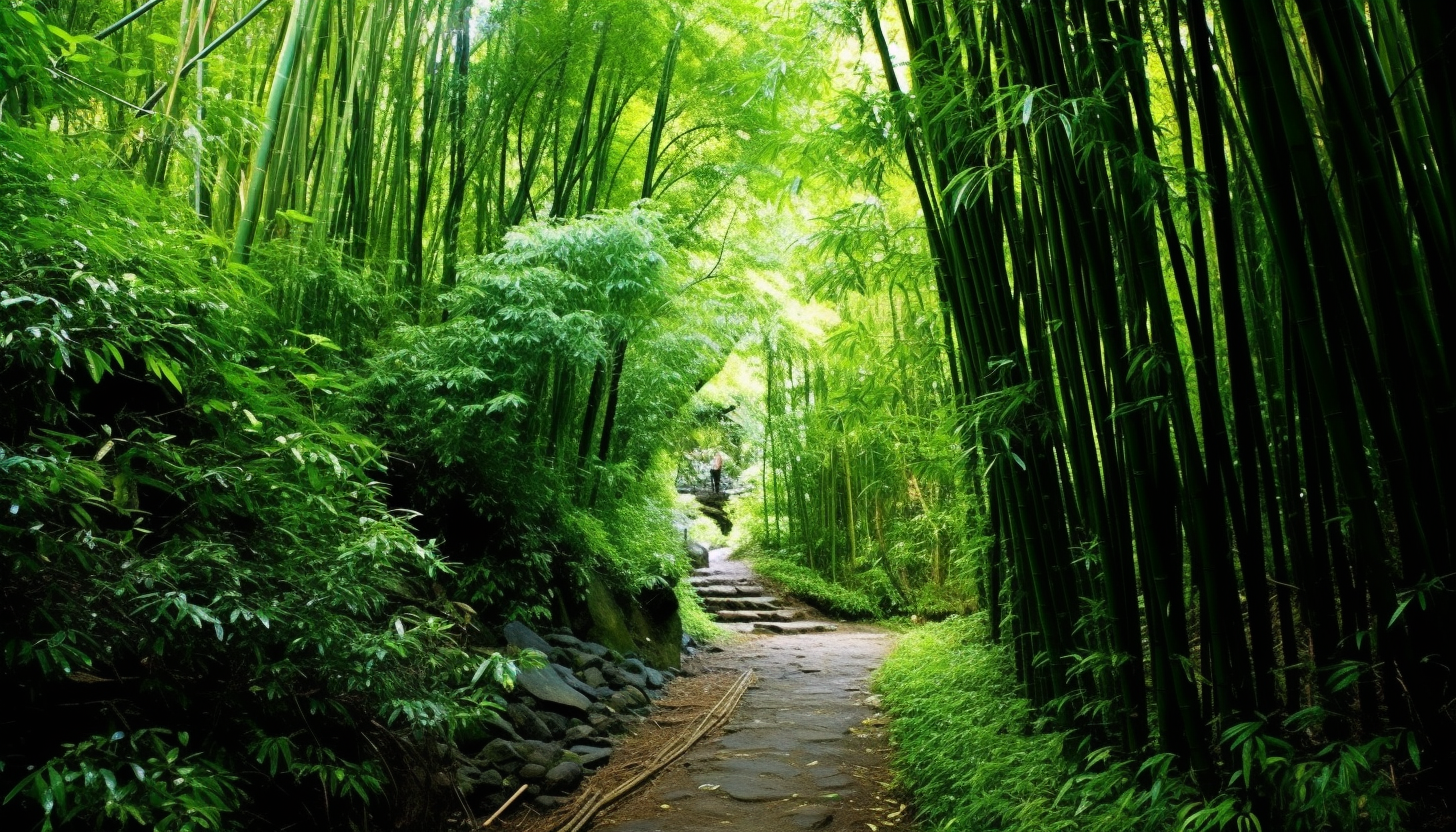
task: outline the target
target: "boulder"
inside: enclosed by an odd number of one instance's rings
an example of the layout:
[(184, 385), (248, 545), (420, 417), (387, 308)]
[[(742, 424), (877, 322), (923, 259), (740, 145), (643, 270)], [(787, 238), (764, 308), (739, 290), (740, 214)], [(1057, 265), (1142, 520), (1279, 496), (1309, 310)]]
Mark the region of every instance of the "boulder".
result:
[(649, 705), (649, 698), (641, 689), (634, 686), (630, 686), (620, 690), (620, 695), (624, 697), (631, 703), (631, 707), (636, 708), (640, 708)]
[(708, 568), (710, 559), (709, 553), (709, 549), (705, 544), (696, 541), (692, 541), (685, 544), (686, 551), (691, 567), (695, 569)]
[(562, 736), (571, 725), (567, 718), (551, 711), (537, 711), (537, 715), (546, 726), (552, 739)]
[(523, 743), (515, 743), (505, 740), (498, 739), (491, 742), (480, 752), (480, 761), (486, 763), (489, 767), (508, 774), (517, 770), (524, 761)]
[(599, 669), (605, 665), (605, 658), (583, 650), (569, 649), (564, 651), (568, 659), (568, 663), (574, 670), (581, 670), (587, 668), (595, 668)]
[[(677, 598), (673, 588), (665, 587), (645, 590), (634, 595), (614, 590), (600, 577), (593, 575), (582, 598), (568, 611), (575, 631), (587, 634), (592, 640), (621, 653), (639, 653), (653, 666), (677, 666), (680, 661), (681, 621), (679, 617)], [(584, 652), (603, 655), (588, 642), (582, 648)]]
[(548, 771), (544, 766), (532, 763), (522, 766), (517, 775), (522, 779), (530, 781), (541, 779)]
[(617, 734), (625, 732), (628, 728), (620, 717), (604, 715), (596, 715), (591, 718), (591, 723), (593, 727), (598, 733), (605, 734)]
[(455, 782), (462, 793), (467, 795), (478, 789), (489, 791), (499, 790), (503, 783), (503, 776), (498, 770), (488, 768), (483, 770), (477, 767), (468, 765), (462, 765), (456, 769), (456, 775)]
[(656, 689), (661, 688), (666, 684), (667, 680), (665, 674), (651, 667), (645, 667), (643, 676), (644, 675), (648, 688)]
[(583, 682), (593, 688), (600, 688), (607, 687), (607, 681), (601, 669), (597, 667), (589, 667), (580, 672), (580, 677)]
[(535, 741), (527, 741), (521, 744), (524, 762), (528, 764), (536, 764), (548, 769), (555, 764), (561, 755), (561, 747), (551, 743)]
[(575, 726), (567, 730), (563, 737), (563, 741), (567, 743), (575, 742), (586, 739), (595, 733), (595, 729), (590, 724), (582, 724), (584, 725)]
[[(625, 663), (621, 665), (610, 665), (603, 669), (603, 674), (610, 686), (617, 689), (632, 686), (642, 688), (647, 686), (645, 674), (638, 672), (633, 672)], [(640, 662), (636, 664), (640, 667)]]
[(544, 640), (555, 646), (563, 648), (580, 650), (583, 644), (581, 640), (569, 634), (551, 633), (544, 635)]
[(585, 774), (583, 768), (579, 763), (567, 760), (557, 764), (545, 773), (543, 785), (544, 789), (549, 792), (567, 792), (575, 788)]
[(560, 796), (541, 795), (532, 800), (531, 805), (536, 811), (543, 813), (548, 813), (564, 805), (569, 802), (569, 798)]
[(497, 733), (503, 737), (515, 741), (520, 741), (523, 739), (509, 722), (499, 714), (493, 713), (483, 719), (484, 725), (490, 730)]
[(611, 650), (605, 646), (594, 642), (584, 642), (579, 649), (583, 652), (596, 656), (603, 659), (609, 656)]
[(502, 762), (519, 761), (525, 758), (521, 748), (524, 743), (515, 743), (507, 740), (497, 739), (487, 744), (481, 752), (481, 758), (492, 764)]
[(591, 703), (588, 698), (571, 687), (550, 667), (520, 671), (516, 680), (517, 685), (537, 699), (580, 712), (585, 712)]
[(551, 666), (568, 686), (590, 699), (600, 698), (595, 687), (581, 680), (568, 668), (559, 664), (555, 664)]
[(548, 655), (552, 649), (551, 645), (529, 627), (519, 622), (510, 622), (503, 628), (503, 634), (508, 644), (521, 649), (527, 648), (536, 650)]
[(491, 713), (474, 722), (465, 724), (458, 728), (455, 735), (455, 743), (459, 750), (467, 756), (474, 756), (489, 741), (496, 738), (503, 738), (515, 741), (522, 739), (512, 725), (496, 713)]
[(604, 747), (584, 745), (570, 747), (570, 752), (576, 756), (578, 762), (581, 766), (588, 767), (605, 764), (616, 750), (610, 746)]
[(521, 702), (512, 702), (507, 705), (507, 717), (522, 737), (528, 740), (548, 741), (553, 738), (552, 730), (541, 718), (537, 713)]

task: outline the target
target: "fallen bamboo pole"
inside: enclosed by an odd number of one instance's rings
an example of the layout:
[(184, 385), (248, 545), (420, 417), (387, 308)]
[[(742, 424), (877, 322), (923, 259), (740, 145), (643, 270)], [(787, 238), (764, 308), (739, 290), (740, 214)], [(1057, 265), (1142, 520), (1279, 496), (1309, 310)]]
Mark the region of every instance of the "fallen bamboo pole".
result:
[(727, 721), (751, 683), (753, 674), (746, 670), (717, 703), (700, 718), (696, 727), (664, 748), (644, 769), (606, 795), (590, 789), (579, 809), (566, 821), (555, 828), (552, 832), (581, 832), (599, 812), (626, 795), (659, 772), (691, 748), (698, 740)]
[(523, 783), (512, 796), (503, 803), (482, 825), (482, 827), (488, 827), (503, 813), (511, 806), (520, 795), (526, 791), (529, 786), (527, 783)]

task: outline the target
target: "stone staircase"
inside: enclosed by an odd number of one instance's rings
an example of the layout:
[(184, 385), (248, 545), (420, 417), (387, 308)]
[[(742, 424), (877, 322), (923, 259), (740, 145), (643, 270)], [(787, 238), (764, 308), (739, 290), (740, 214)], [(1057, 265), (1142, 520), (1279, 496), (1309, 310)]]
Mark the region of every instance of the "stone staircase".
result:
[(709, 567), (695, 570), (689, 580), (707, 608), (725, 628), (745, 633), (794, 634), (832, 631), (838, 629), (834, 623), (813, 619), (814, 612), (802, 606), (797, 606), (770, 595), (745, 563), (731, 559), (732, 549), (720, 548), (709, 551)]

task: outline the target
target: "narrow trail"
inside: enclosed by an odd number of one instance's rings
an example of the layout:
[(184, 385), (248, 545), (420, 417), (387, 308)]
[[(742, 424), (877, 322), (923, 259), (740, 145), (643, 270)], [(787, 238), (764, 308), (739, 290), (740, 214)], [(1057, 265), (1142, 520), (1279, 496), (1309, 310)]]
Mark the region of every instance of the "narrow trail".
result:
[[(907, 829), (909, 813), (891, 794), (884, 720), (871, 705), (869, 678), (893, 645), (893, 635), (876, 627), (808, 620), (809, 610), (783, 604), (763, 592), (747, 564), (731, 559), (730, 549), (710, 552), (710, 566), (695, 574), (694, 581), (706, 599), (745, 598), (756, 606), (718, 602), (713, 605), (735, 630), (748, 634), (719, 652), (700, 654), (684, 664), (692, 672), (755, 670), (757, 680), (723, 730), (706, 738), (640, 792), (599, 818), (592, 828), (618, 832), (702, 832), (706, 830)], [(742, 588), (753, 594), (728, 593), (723, 587)], [(744, 617), (733, 612), (779, 613)]]

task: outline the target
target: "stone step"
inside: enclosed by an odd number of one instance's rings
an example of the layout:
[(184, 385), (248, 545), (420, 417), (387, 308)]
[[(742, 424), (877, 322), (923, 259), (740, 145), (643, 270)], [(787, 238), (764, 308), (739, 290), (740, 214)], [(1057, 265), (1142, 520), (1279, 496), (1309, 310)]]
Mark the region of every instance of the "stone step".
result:
[(692, 577), (688, 579), (689, 584), (694, 587), (754, 585), (757, 579), (750, 577), (734, 577), (725, 573), (720, 573), (716, 575)]
[(792, 622), (799, 616), (797, 610), (779, 609), (771, 610), (722, 610), (715, 613), (718, 622), (750, 623), (767, 622)]
[(766, 596), (736, 596), (734, 597), (706, 597), (702, 599), (706, 608), (712, 611), (729, 610), (770, 610), (779, 609), (780, 605), (777, 598)]
[(705, 598), (712, 597), (730, 597), (743, 596), (750, 597), (766, 595), (766, 590), (761, 586), (749, 584), (742, 585), (710, 585), (694, 587), (699, 595)]
[(820, 621), (805, 621), (765, 622), (761, 621), (753, 623), (753, 631), (759, 633), (782, 634), (795, 634), (837, 631), (838, 627), (832, 623)]

